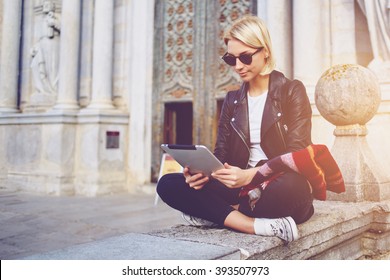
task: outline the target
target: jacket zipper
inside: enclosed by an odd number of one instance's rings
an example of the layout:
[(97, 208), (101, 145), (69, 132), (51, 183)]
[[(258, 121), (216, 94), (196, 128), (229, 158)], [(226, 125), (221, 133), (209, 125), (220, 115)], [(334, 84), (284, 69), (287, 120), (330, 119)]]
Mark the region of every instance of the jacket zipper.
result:
[(283, 144), (285, 151), (287, 148), (286, 142), (282, 131), (282, 130), (279, 119), (277, 122), (277, 126), (279, 134)]
[[(246, 143), (245, 139), (243, 137), (235, 127), (233, 123), (231, 121), (231, 125), (235, 131), (239, 136), (240, 138), (243, 142), (248, 151), (249, 157), (250, 155), (250, 150)], [(248, 168), (249, 164), (249, 159), (248, 157), (247, 166), (246, 164), (246, 169)]]
[[(285, 142), (284, 134), (283, 134), (280, 122), (280, 117), (276, 123), (277, 125), (277, 129), (279, 133), (279, 135), (281, 139), (285, 150), (287, 149), (286, 140)], [(278, 100), (274, 100), (274, 105), (279, 111), (280, 112), (282, 111), (281, 107), (277, 101)]]

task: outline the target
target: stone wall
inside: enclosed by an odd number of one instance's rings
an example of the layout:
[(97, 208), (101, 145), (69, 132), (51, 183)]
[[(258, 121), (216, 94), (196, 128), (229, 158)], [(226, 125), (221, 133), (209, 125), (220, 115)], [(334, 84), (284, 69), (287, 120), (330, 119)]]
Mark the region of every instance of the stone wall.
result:
[[(81, 1), (41, 0), (20, 2), (7, 0), (1, 2), (1, 12), (3, 5), (17, 16), (7, 18), (7, 25), (1, 25), (2, 37), (8, 44), (0, 49), (19, 56), (17, 47), (21, 46), (20, 57), (11, 59), (2, 57), (1, 65), (2, 75), (0, 98), (0, 125), (2, 143), (11, 143), (9, 149), (3, 144), (0, 155), (0, 175), (2, 187), (23, 189), (58, 194), (72, 193), (89, 195), (134, 189), (134, 187), (150, 181), (151, 104), (153, 45), (153, 23), (154, 1)], [(106, 149), (107, 133), (119, 134), (119, 149)], [(52, 147), (50, 151), (57, 160), (47, 159), (47, 147)], [(16, 133), (18, 137), (18, 142), (13, 142)], [(2, 32), (12, 28), (13, 33)], [(14, 72), (8, 65), (17, 67)]]

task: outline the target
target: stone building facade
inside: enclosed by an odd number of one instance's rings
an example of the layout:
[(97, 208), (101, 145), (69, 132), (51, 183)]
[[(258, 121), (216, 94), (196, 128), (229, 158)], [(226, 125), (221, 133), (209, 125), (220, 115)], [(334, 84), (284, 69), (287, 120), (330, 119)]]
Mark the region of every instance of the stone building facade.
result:
[(237, 87), (239, 81), (220, 59), (224, 52), (222, 39), (223, 30), (235, 19), (247, 13), (258, 14), (268, 25), (276, 54), (278, 68), (291, 78), (300, 79), (306, 86), (313, 108), (313, 141), (333, 146), (333, 126), (321, 116), (315, 105), (314, 98), (315, 87), (322, 74), (330, 67), (339, 64), (358, 64), (372, 69), (377, 75), (380, 82), (382, 100), (377, 114), (367, 125), (369, 132), (366, 139), (378, 161), (389, 167), (390, 147), (387, 140), (390, 134), (390, 106), (389, 44), (390, 26), (388, 1), (340, 0), (323, 1), (303, 0), (114, 0), (0, 0), (0, 187), (21, 189), (59, 195), (66, 194), (95, 195), (121, 191), (130, 191), (157, 178), (161, 156), (160, 144), (164, 142), (179, 143), (201, 143), (213, 148), (217, 122), (222, 100), (227, 90)]

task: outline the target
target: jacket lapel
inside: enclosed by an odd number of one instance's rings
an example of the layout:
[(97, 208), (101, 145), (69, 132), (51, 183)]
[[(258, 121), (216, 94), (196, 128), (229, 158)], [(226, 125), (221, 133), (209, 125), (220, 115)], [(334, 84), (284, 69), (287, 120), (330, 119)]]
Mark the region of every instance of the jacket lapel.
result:
[(265, 135), (266, 135), (268, 130), (282, 117), (282, 113), (280, 108), (278, 108), (277, 104), (280, 104), (280, 100), (281, 96), (279, 91), (281, 87), (280, 86), (282, 83), (278, 80), (282, 78), (279, 76), (277, 71), (273, 71), (270, 75), (269, 88), (268, 94), (265, 105), (263, 115), (261, 129), (261, 139), (264, 139)]
[(233, 118), (231, 119), (231, 123), (234, 128), (237, 132), (243, 139), (249, 148), (250, 143), (249, 142), (249, 121), (248, 116), (247, 93), (248, 85), (247, 83), (243, 83), (238, 92), (237, 97), (234, 102), (235, 103), (235, 107), (233, 115)]
[[(281, 119), (282, 115), (281, 108), (278, 108), (277, 104), (280, 104), (281, 100), (281, 93), (280, 91), (284, 82), (285, 78), (283, 74), (277, 71), (273, 71), (270, 75), (269, 89), (264, 109), (261, 128), (261, 139), (265, 139), (264, 138), (268, 131), (275, 123)], [(234, 102), (236, 102), (232, 120), (231, 123), (234, 128), (244, 140), (248, 147), (250, 146), (250, 141), (249, 134), (250, 136), (248, 115), (247, 95), (248, 83), (243, 83), (238, 92), (237, 97)]]

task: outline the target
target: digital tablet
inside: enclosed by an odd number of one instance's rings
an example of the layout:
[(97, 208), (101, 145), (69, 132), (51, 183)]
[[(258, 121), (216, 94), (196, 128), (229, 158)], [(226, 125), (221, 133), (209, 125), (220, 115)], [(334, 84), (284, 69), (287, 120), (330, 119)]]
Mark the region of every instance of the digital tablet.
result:
[(175, 159), (181, 166), (190, 168), (190, 174), (202, 173), (206, 176), (210, 176), (212, 172), (224, 168), (223, 164), (214, 156), (208, 148), (202, 145), (186, 145), (166, 144), (162, 144), (161, 148)]

